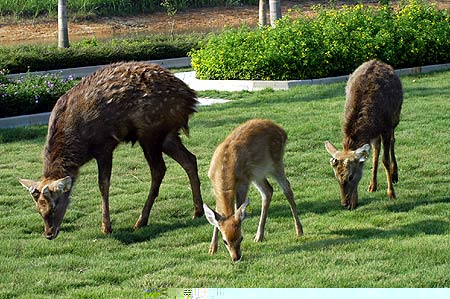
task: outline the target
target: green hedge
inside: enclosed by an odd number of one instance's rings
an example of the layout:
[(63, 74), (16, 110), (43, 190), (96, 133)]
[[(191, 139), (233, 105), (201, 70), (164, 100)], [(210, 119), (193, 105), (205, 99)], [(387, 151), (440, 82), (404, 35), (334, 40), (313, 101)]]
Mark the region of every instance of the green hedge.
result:
[(65, 49), (61, 49), (54, 45), (47, 46), (37, 45), (6, 47), (0, 47), (0, 69), (6, 69), (11, 73), (45, 70), (105, 64), (119, 61), (165, 59), (168, 58), (185, 57), (190, 50), (198, 47), (198, 42), (206, 39), (206, 34), (182, 34), (180, 35), (175, 35), (173, 39), (167, 35), (153, 35), (122, 39), (115, 39), (105, 42), (101, 42), (95, 39), (85, 40), (80, 42), (72, 43), (70, 48)]
[(363, 62), (375, 57), (396, 67), (407, 67), (450, 62), (450, 16), (447, 10), (437, 10), (434, 5), (422, 0), (412, 0), (395, 10), (388, 6), (376, 7), (368, 7), (361, 5), (350, 7), (345, 6), (338, 10), (318, 8), (315, 18), (303, 15), (295, 19), (288, 16), (278, 21), (275, 28), (270, 27), (253, 29), (248, 27), (229, 30), (211, 38), (199, 49), (191, 50), (192, 65), (200, 79), (241, 79), (282, 80), (315, 78), (348, 74)]

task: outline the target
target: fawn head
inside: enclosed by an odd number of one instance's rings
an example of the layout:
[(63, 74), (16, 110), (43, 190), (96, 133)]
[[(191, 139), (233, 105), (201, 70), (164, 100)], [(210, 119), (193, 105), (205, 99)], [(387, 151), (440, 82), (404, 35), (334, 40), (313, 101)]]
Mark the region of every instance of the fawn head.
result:
[(241, 224), (245, 216), (245, 209), (249, 203), (249, 198), (237, 209), (233, 215), (226, 217), (209, 208), (205, 203), (204, 206), (205, 215), (209, 223), (218, 228), (222, 235), (223, 241), (230, 255), (231, 259), (235, 262), (241, 260), (241, 251), (240, 247), (243, 237), (241, 228)]
[(330, 164), (333, 168), (334, 174), (340, 186), (341, 200), (341, 204), (342, 206), (351, 210), (356, 208), (358, 204), (358, 184), (362, 176), (364, 161), (368, 158), (370, 151), (370, 145), (366, 144), (355, 150), (348, 150), (338, 151), (330, 141), (325, 142), (325, 147), (329, 154), (331, 155)]
[(49, 180), (45, 179), (39, 183), (31, 180), (21, 179), (19, 180), (22, 185), (29, 190), (36, 204), (37, 209), (44, 222), (44, 236), (49, 240), (56, 238), (59, 232), (59, 228), (69, 203), (69, 197), (72, 186), (72, 178), (68, 176), (64, 178), (56, 180)]

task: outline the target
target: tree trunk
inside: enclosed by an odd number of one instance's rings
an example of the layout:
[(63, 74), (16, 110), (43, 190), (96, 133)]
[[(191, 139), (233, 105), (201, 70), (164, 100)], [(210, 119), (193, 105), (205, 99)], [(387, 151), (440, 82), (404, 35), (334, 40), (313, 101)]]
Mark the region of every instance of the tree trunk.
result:
[(58, 47), (61, 48), (68, 48), (69, 46), (68, 26), (67, 11), (67, 0), (58, 0)]
[(272, 27), (275, 27), (275, 21), (281, 18), (281, 0), (269, 0), (270, 18), (270, 23)]
[(260, 27), (267, 26), (268, 24), (268, 20), (267, 16), (268, 10), (268, 0), (259, 0), (259, 25)]

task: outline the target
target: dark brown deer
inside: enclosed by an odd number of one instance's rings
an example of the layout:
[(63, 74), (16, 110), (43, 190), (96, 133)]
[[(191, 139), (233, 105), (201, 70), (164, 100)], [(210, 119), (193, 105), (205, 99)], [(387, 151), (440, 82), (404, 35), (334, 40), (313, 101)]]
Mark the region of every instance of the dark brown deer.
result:
[(109, 206), (109, 191), (113, 152), (120, 142), (139, 142), (151, 171), (151, 185), (149, 194), (141, 214), (134, 227), (136, 229), (147, 225), (150, 211), (159, 191), (166, 169), (162, 154), (163, 152), (178, 162), (188, 174), (193, 195), (194, 207), (194, 217), (201, 217), (204, 213), (203, 209), (197, 167), (196, 157), (185, 148), (181, 141), (179, 134), (180, 128), (188, 135), (188, 124), (189, 116), (196, 111), (196, 93), (180, 80), (168, 71), (156, 65), (136, 62), (111, 64), (86, 77), (57, 101), (50, 116), (47, 139), (44, 150), (43, 180), (37, 182), (21, 179), (21, 184), (29, 190), (35, 200), (37, 208), (43, 219), (45, 228), (44, 235), (48, 240), (56, 237), (69, 202), (69, 198), (73, 185), (77, 178), (81, 166), (92, 159), (97, 160), (98, 170), (98, 182), (102, 198), (102, 232), (111, 233)]
[(393, 186), (398, 180), (398, 171), (394, 148), (394, 130), (399, 122), (403, 97), (402, 84), (392, 67), (375, 59), (362, 64), (351, 74), (346, 87), (346, 99), (343, 124), (343, 151), (338, 151), (334, 145), (327, 141), (325, 145), (327, 151), (332, 156), (330, 163), (333, 168), (335, 176), (339, 183), (341, 194), (341, 205), (349, 209), (355, 209), (358, 204), (358, 184), (362, 176), (364, 161), (368, 158), (372, 144), (373, 152), (373, 165), (371, 182), (368, 191), (375, 192), (377, 188), (377, 171), (381, 142), (383, 143), (383, 154), (382, 161), (386, 171), (388, 188), (387, 193), (390, 200), (396, 197)]

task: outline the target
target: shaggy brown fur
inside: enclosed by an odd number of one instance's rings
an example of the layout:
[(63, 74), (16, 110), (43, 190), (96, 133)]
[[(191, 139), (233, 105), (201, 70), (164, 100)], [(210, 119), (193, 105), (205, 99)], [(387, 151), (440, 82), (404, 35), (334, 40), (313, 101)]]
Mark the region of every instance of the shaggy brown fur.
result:
[[(85, 78), (57, 101), (50, 118), (47, 140), (44, 151), (44, 162), (43, 177), (48, 183), (69, 176), (72, 182), (76, 181), (80, 167), (91, 159), (97, 159), (99, 174), (99, 184), (103, 200), (103, 232), (108, 233), (112, 231), (109, 216), (108, 197), (113, 151), (121, 141), (140, 143), (152, 173), (152, 181), (150, 193), (145, 206), (135, 228), (146, 225), (151, 208), (156, 197), (166, 168), (162, 156), (163, 151), (181, 164), (189, 176), (193, 193), (195, 212), (194, 217), (203, 216), (203, 210), (195, 156), (182, 145), (178, 132), (182, 128), (187, 134), (189, 116), (196, 111), (196, 95), (194, 91), (168, 71), (156, 65), (136, 62), (110, 64)], [(44, 202), (52, 201), (52, 198), (45, 198)]]
[(403, 94), (401, 82), (392, 67), (386, 64), (376, 60), (372, 60), (359, 66), (350, 77), (347, 84), (346, 91), (346, 102), (344, 112), (343, 135), (343, 146), (344, 150), (354, 150), (363, 145), (369, 143), (373, 139), (381, 135), (389, 135), (392, 130), (398, 125), (403, 98)]
[(326, 142), (326, 149), (332, 155), (331, 164), (341, 189), (341, 204), (350, 209), (356, 208), (358, 200), (357, 191), (357, 186), (362, 175), (363, 163), (369, 155), (370, 143), (374, 149), (372, 179), (369, 188), (370, 193), (376, 191), (377, 185), (377, 170), (381, 141), (383, 142), (384, 151), (383, 156), (383, 163), (386, 169), (388, 185), (388, 198), (396, 198), (392, 183), (398, 181), (398, 172), (394, 149), (394, 129), (398, 125), (403, 98), (402, 84), (392, 67), (382, 62), (375, 60), (371, 60), (358, 67), (350, 77), (347, 84), (343, 126), (343, 151), (338, 151), (332, 143)]

